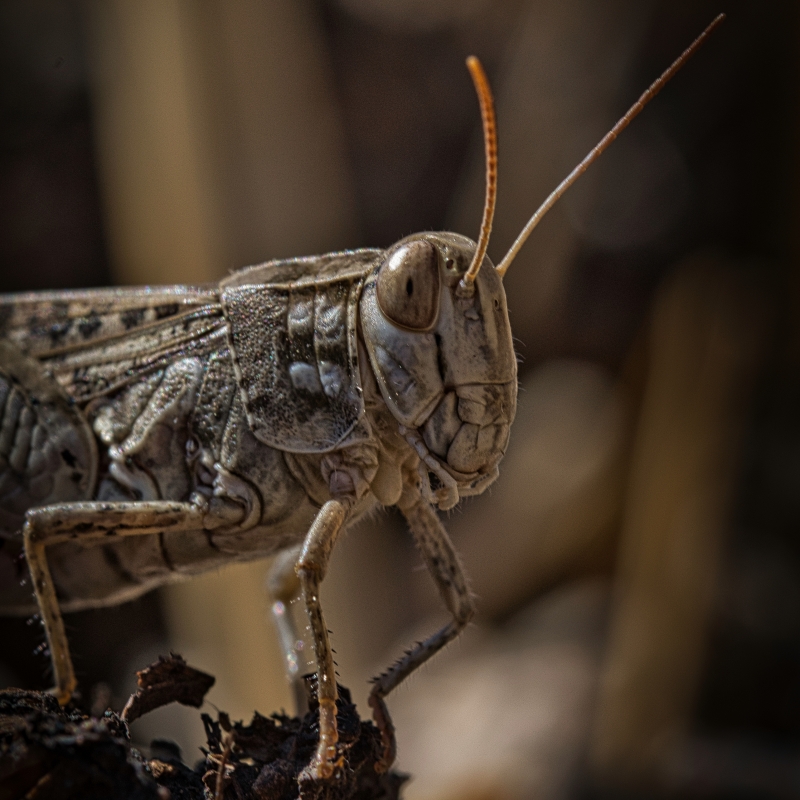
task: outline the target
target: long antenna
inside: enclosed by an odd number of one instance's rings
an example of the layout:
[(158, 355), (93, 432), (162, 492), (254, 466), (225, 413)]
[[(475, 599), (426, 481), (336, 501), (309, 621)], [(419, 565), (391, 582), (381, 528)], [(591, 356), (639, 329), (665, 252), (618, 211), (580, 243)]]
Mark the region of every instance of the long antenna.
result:
[(693, 42), (672, 64), (640, 97), (625, 114), (603, 138), (555, 189), (530, 219), (496, 269), (502, 278), (531, 233), (544, 216), (567, 190), (588, 168), (618, 136), (697, 50), (705, 41), (712, 32), (725, 18), (726, 14), (720, 13)]
[(461, 282), (461, 286), (468, 291), (472, 290), (473, 284), (485, 257), (491, 231), (496, 202), (497, 184), (497, 143), (496, 122), (493, 99), (489, 83), (478, 57), (470, 56), (466, 62), (478, 95), (482, 118), (485, 149), (486, 173), (486, 195), (479, 238), (473, 259)]

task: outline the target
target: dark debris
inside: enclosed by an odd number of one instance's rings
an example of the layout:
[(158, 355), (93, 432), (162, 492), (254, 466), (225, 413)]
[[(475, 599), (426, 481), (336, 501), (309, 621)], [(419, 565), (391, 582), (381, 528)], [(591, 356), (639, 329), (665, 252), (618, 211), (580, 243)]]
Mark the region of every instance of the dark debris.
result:
[[(381, 754), (380, 736), (373, 723), (361, 721), (347, 689), (341, 687), (337, 711), (344, 767), (329, 781), (315, 781), (304, 771), (316, 750), (318, 717), (314, 698), (309, 711), (302, 719), (281, 714), (265, 717), (256, 712), (250, 724), (231, 722), (223, 711), (215, 718), (202, 713), (207, 739), (204, 757), (193, 770), (181, 761), (179, 748), (162, 740), (154, 741), (149, 759), (132, 746), (127, 721), (111, 710), (100, 717), (86, 716), (74, 709), (61, 707), (49, 694), (10, 689), (0, 692), (0, 800), (25, 797), (31, 800), (90, 800), (110, 798), (128, 800), (217, 800), (217, 779), (223, 775), (223, 800), (389, 800), (397, 800), (406, 776), (395, 773), (380, 775), (373, 769)], [(172, 656), (139, 673), (141, 686), (164, 669), (164, 663), (178, 664)]]
[(215, 682), (214, 677), (189, 666), (181, 656), (173, 653), (166, 657), (159, 657), (159, 661), (136, 673), (139, 689), (131, 696), (122, 712), (121, 717), (129, 723), (149, 712), (172, 702), (199, 708), (203, 703), (205, 696)]
[(109, 712), (101, 718), (84, 717), (79, 712), (62, 709), (50, 694), (10, 689), (0, 692), (0, 800), (25, 797), (34, 800), (69, 800), (119, 797), (128, 800), (147, 800), (160, 797), (156, 783), (149, 778), (145, 761), (130, 747), (127, 726), (117, 715)]

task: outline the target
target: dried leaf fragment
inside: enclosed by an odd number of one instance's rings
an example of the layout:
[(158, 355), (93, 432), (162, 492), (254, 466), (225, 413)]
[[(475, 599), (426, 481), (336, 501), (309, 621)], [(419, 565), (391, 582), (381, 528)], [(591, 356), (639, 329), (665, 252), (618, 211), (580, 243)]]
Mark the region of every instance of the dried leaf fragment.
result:
[(168, 657), (160, 656), (158, 661), (137, 673), (138, 690), (130, 697), (121, 715), (124, 720), (129, 723), (149, 712), (172, 702), (177, 702), (187, 706), (200, 707), (206, 694), (215, 682), (215, 677), (187, 665), (186, 661), (178, 654), (171, 653)]

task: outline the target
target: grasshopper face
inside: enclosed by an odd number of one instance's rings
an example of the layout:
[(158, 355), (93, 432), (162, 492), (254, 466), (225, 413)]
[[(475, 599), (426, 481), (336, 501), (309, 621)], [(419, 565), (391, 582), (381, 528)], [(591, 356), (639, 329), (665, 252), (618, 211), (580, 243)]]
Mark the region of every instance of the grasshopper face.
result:
[(410, 236), (392, 246), (365, 285), (360, 304), (362, 331), (372, 367), (386, 405), (401, 425), (418, 431), (428, 450), (456, 482), (461, 496), (480, 492), (496, 477), (498, 464), (505, 451), (516, 408), (517, 371), (505, 294), (501, 280), (487, 257), (474, 283), (474, 292), (466, 293), (458, 288), (473, 258), (476, 243), (455, 233), (424, 233)]

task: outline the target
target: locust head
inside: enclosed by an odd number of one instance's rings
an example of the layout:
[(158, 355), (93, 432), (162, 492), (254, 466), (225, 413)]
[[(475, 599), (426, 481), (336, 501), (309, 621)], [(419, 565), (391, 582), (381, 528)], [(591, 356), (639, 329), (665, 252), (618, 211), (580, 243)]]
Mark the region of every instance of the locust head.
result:
[(518, 252), (543, 216), (700, 46), (725, 16), (721, 13), (651, 86), (551, 194), (533, 215), (496, 268), (486, 256), (496, 197), (497, 171), (496, 125), (491, 91), (481, 65), (474, 56), (466, 60), (480, 100), (486, 156), (486, 198), (478, 243), (453, 233), (425, 233), (407, 237), (389, 249), (366, 283), (361, 299), (362, 330), (372, 366), (385, 403), (399, 423), (401, 432), (420, 455), (420, 473), (423, 495), (444, 510), (453, 506), (461, 496), (479, 493), (494, 480), (507, 445), (517, 399), (516, 364), (502, 279)]
[(505, 294), (500, 277), (487, 258), (467, 291), (463, 281), (475, 257), (476, 243), (455, 233), (424, 233), (405, 238), (389, 249), (366, 283), (361, 298), (361, 323), (365, 344), (384, 401), (421, 457), (423, 492), (443, 509), (452, 506), (461, 496), (478, 493), (494, 480), (507, 445), (516, 407), (517, 373)]
[(421, 491), (426, 498), (443, 509), (454, 506), (462, 496), (479, 493), (496, 478), (516, 410), (517, 372), (502, 276), (486, 256), (496, 198), (497, 154), (494, 106), (488, 82), (478, 59), (471, 57), (466, 61), (479, 97), (483, 123), (487, 171), (486, 198), (478, 243), (455, 233), (423, 233), (407, 237), (390, 248), (365, 285), (361, 300), (362, 330), (372, 366), (385, 402), (400, 425), (400, 431), (420, 455)]
[(455, 233), (424, 233), (407, 237), (390, 248), (365, 285), (361, 300), (362, 330), (372, 366), (385, 402), (400, 425), (400, 431), (419, 454), (420, 483), (423, 496), (443, 510), (453, 507), (462, 496), (479, 493), (496, 478), (516, 410), (517, 372), (502, 276), (486, 256), (496, 197), (497, 171), (496, 126), (491, 92), (480, 62), (472, 56), (467, 62), (481, 105), (486, 155), (486, 198), (478, 243)]

